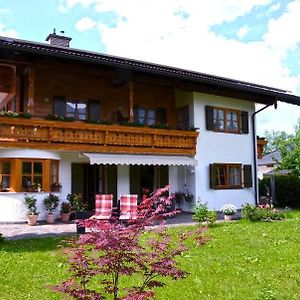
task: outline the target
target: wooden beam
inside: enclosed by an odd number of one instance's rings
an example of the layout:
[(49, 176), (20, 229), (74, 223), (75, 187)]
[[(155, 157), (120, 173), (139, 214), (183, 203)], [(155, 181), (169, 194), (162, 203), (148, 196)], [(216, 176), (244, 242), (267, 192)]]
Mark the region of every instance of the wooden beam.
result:
[(134, 113), (133, 109), (134, 107), (134, 85), (132, 80), (130, 81), (129, 82), (129, 122), (133, 122), (134, 120)]
[(33, 114), (34, 112), (34, 96), (35, 78), (35, 73), (33, 68), (32, 67), (29, 69), (28, 76), (28, 99), (27, 108), (27, 112)]

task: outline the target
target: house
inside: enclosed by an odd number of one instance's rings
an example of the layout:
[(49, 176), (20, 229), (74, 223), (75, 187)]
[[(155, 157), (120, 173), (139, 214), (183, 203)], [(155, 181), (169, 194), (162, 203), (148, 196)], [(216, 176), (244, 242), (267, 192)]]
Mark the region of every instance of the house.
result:
[[(257, 196), (255, 114), (255, 103), (265, 104), (264, 108), (273, 105), (278, 101), (299, 105), (300, 98), (282, 90), (241, 81), (140, 61), (70, 48), (70, 38), (53, 33), (46, 38), (50, 44), (0, 37), (0, 179), (2, 191), (0, 195), (0, 222), (25, 222), (24, 193), (35, 193), (41, 213), (39, 217), (44, 220), (45, 212), (41, 203), (44, 196), (51, 191), (59, 194), (62, 201), (70, 192), (81, 192), (90, 210), (94, 208), (95, 193), (113, 193), (115, 202), (121, 194), (138, 194), (141, 199), (143, 187), (152, 190), (170, 183), (172, 191), (191, 192), (194, 196), (194, 203), (206, 201), (211, 209), (218, 209), (226, 203), (232, 203), (239, 207), (244, 203), (255, 203)], [(192, 205), (183, 203), (183, 209), (190, 210)], [(38, 186), (43, 191), (38, 193)]]
[(273, 170), (277, 168), (281, 160), (280, 150), (275, 150), (265, 155), (258, 159), (258, 178), (261, 179), (265, 176), (263, 175), (266, 174), (273, 171)]

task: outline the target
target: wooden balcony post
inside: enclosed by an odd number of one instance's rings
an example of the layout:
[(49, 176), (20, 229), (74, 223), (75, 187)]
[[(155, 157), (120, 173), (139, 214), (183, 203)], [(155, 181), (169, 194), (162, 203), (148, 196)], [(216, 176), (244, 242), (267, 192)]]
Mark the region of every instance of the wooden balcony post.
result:
[(28, 95), (27, 112), (29, 113), (33, 113), (34, 111), (34, 94), (35, 76), (34, 69), (32, 68), (30, 68), (28, 74)]
[(134, 104), (134, 87), (133, 82), (131, 79), (129, 82), (129, 122), (133, 122), (134, 118), (134, 114), (133, 110)]

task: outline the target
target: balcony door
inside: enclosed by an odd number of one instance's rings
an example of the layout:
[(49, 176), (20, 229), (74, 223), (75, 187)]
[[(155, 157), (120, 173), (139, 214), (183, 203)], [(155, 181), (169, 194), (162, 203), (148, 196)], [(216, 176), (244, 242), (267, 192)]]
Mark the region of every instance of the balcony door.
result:
[(95, 210), (95, 195), (98, 193), (113, 194), (114, 198), (114, 201), (116, 201), (117, 191), (117, 167), (113, 165), (105, 166), (107, 165), (92, 165), (85, 163), (73, 163), (72, 166), (72, 185), (71, 189), (72, 193), (80, 193), (83, 195), (83, 199), (87, 206), (89, 210)]
[(135, 166), (130, 166), (130, 193), (139, 195), (138, 196), (140, 200), (142, 196), (142, 189), (148, 189), (151, 193), (158, 188), (163, 187), (169, 183), (169, 175), (168, 166), (139, 166), (133, 165)]

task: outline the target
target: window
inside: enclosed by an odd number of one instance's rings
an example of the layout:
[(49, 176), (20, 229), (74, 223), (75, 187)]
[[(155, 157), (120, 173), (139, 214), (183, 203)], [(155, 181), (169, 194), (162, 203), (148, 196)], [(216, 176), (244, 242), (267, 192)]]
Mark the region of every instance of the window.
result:
[(2, 160), (0, 160), (0, 189), (2, 190), (9, 189), (11, 185), (11, 165), (10, 161)]
[(178, 120), (177, 125), (178, 129), (186, 130), (189, 129), (189, 108), (187, 105), (186, 107), (180, 108), (178, 111)]
[(156, 117), (155, 110), (150, 109), (146, 110), (145, 108), (136, 107), (134, 110), (134, 120), (135, 122), (150, 126), (153, 125), (155, 125)]
[(0, 159), (0, 191), (6, 192), (8, 190), (16, 192), (27, 191), (36, 191), (38, 187), (45, 191), (50, 191), (52, 184), (59, 183), (59, 160), (39, 159), (26, 159), (12, 158), (10, 159)]
[(239, 113), (240, 112), (231, 110), (218, 108), (214, 108), (213, 110), (213, 114), (214, 118), (213, 117), (214, 130), (233, 132), (239, 132), (240, 123), (239, 120)]
[(248, 112), (231, 109), (227, 108), (222, 108), (206, 106), (206, 128), (209, 130), (232, 133), (242, 133), (247, 134), (249, 133), (248, 122)]
[(100, 121), (100, 102), (97, 100), (88, 100), (90, 101), (81, 100), (67, 99), (63, 96), (53, 96), (53, 114), (56, 115), (75, 119), (76, 120), (81, 120)]
[[(229, 189), (242, 188), (242, 164), (228, 164), (216, 163), (210, 165), (210, 187), (213, 189)], [(251, 165), (244, 165), (243, 169), (244, 179), (244, 187), (247, 188), (252, 187), (252, 178)]]
[(51, 187), (54, 186), (59, 183), (59, 178), (58, 174), (59, 166), (59, 162), (54, 160), (51, 161), (50, 172), (50, 181)]
[(43, 162), (41, 161), (23, 161), (22, 164), (22, 188), (24, 189), (30, 186), (39, 184), (43, 187)]
[(74, 118), (76, 120), (86, 120), (87, 116), (87, 106), (86, 102), (82, 101), (77, 101), (67, 100), (66, 105), (66, 117)]

